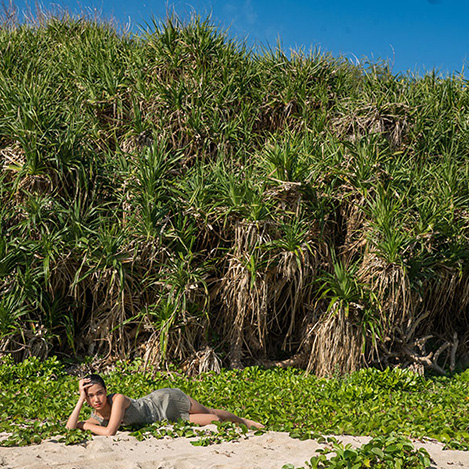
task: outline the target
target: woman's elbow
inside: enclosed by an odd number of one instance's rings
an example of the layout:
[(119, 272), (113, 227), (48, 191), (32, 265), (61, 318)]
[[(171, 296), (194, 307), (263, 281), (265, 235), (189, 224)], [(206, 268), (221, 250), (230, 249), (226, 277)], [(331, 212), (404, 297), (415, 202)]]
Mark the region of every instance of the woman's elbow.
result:
[(112, 436), (116, 435), (117, 431), (117, 429), (112, 429), (106, 428), (106, 430), (104, 434), (106, 436)]

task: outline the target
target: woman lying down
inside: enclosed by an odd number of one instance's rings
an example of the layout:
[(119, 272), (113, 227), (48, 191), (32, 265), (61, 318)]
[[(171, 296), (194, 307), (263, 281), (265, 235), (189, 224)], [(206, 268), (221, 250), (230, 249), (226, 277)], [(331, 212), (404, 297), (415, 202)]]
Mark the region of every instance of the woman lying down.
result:
[[(121, 425), (125, 426), (132, 425), (145, 425), (164, 420), (176, 421), (182, 419), (201, 425), (206, 425), (216, 421), (229, 421), (239, 424), (243, 424), (248, 427), (263, 428), (262, 424), (251, 420), (239, 417), (227, 411), (208, 408), (202, 405), (177, 388), (167, 388), (159, 389), (139, 399), (132, 399), (122, 394), (108, 394), (104, 380), (99, 375), (93, 374), (79, 381), (79, 398), (74, 410), (68, 419), (66, 426), (69, 429), (89, 430), (93, 433), (99, 435), (115, 435)], [(92, 407), (93, 411), (90, 418), (85, 421), (79, 421), (80, 412), (85, 401)]]

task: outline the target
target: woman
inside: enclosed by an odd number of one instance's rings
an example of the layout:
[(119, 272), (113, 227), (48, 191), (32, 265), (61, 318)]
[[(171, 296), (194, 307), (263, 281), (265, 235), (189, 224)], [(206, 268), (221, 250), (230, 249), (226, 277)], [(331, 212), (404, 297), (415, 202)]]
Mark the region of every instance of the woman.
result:
[[(201, 425), (206, 425), (214, 421), (231, 421), (238, 424), (243, 424), (249, 427), (261, 428), (264, 426), (257, 422), (239, 417), (227, 411), (207, 408), (188, 396), (179, 389), (175, 388), (166, 388), (157, 390), (146, 396), (136, 400), (129, 398), (122, 394), (107, 394), (106, 386), (102, 378), (98, 375), (93, 374), (79, 381), (79, 398), (74, 410), (67, 421), (66, 428), (73, 429), (89, 430), (93, 433), (99, 435), (115, 435), (121, 425), (144, 425), (163, 420), (176, 421), (180, 418)], [(92, 407), (93, 411), (90, 418), (85, 421), (78, 421), (81, 409), (85, 401)]]

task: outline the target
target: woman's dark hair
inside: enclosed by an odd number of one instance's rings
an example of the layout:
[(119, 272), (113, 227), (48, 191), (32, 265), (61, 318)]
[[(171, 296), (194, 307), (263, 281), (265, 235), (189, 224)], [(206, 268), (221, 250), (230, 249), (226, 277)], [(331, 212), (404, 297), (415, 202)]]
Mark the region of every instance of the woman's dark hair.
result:
[(85, 377), (85, 379), (90, 379), (90, 384), (96, 384), (101, 385), (106, 391), (106, 386), (104, 381), (99, 374), (91, 374)]

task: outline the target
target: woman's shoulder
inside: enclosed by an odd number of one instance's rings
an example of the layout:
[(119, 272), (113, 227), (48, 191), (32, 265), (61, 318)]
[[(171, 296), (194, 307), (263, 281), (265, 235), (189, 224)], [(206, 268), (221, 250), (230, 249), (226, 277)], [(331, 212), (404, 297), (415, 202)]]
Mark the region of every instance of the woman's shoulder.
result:
[(131, 401), (131, 399), (124, 395), (119, 393), (113, 393), (108, 396), (109, 400), (111, 401), (113, 405), (116, 404), (123, 404), (125, 409), (126, 408), (130, 405)]

